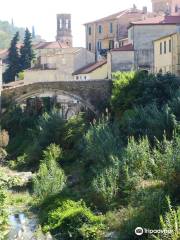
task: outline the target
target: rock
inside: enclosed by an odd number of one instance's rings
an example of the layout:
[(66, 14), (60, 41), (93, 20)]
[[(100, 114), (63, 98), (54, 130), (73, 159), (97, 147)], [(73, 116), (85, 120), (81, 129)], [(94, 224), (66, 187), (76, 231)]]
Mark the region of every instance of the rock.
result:
[(114, 231), (115, 232), (109, 232), (105, 235), (105, 239), (110, 240), (118, 240), (118, 233)]

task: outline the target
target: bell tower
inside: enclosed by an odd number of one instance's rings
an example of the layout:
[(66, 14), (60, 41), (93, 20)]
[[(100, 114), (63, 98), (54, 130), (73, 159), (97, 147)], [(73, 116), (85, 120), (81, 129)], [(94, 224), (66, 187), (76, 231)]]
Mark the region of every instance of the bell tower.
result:
[(71, 14), (57, 14), (57, 33), (56, 40), (66, 44), (70, 47), (72, 47), (72, 38), (71, 21)]

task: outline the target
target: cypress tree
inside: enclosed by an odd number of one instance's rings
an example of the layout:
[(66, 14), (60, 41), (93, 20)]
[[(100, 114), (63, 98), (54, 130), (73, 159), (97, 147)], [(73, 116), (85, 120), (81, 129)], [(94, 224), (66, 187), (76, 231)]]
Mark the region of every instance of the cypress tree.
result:
[(32, 37), (30, 31), (26, 27), (24, 41), (23, 45), (20, 50), (21, 56), (20, 58), (21, 70), (23, 70), (27, 69), (31, 67), (31, 61), (33, 60), (34, 56), (33, 50), (32, 47)]
[(20, 61), (19, 51), (17, 45), (17, 44), (19, 40), (19, 32), (16, 32), (15, 36), (14, 37), (11, 42), (11, 45), (9, 49), (8, 58), (8, 67), (6, 71), (3, 76), (3, 81), (7, 83), (15, 80), (15, 78), (18, 74), (20, 70), (20, 64), (19, 59)]

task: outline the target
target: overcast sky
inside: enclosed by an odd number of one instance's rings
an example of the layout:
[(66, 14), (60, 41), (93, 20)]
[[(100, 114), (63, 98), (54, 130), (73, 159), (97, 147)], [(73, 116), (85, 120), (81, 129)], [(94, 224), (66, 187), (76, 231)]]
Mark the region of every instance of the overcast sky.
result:
[(90, 1), (84, 0), (0, 0), (0, 20), (7, 20), (11, 22), (12, 17), (15, 25), (21, 27), (27, 27), (31, 29), (33, 24), (35, 27), (35, 32), (40, 35), (45, 39), (49, 41), (54, 41), (56, 34), (56, 13), (72, 13), (72, 20), (73, 40), (74, 46), (84, 46), (85, 38), (83, 23), (85, 23), (117, 12), (131, 7), (132, 7), (134, 2), (138, 8), (142, 8), (143, 6), (147, 6), (149, 11), (151, 8), (151, 0), (88, 0)]

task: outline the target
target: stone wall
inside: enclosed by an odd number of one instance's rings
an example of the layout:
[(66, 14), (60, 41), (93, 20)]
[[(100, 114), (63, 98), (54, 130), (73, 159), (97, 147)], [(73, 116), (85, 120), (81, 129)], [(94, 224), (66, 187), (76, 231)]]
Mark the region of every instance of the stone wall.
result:
[(123, 71), (130, 71), (134, 69), (134, 51), (110, 51), (112, 52), (108, 53), (108, 72), (109, 72), (108, 76), (110, 77), (110, 72)]

